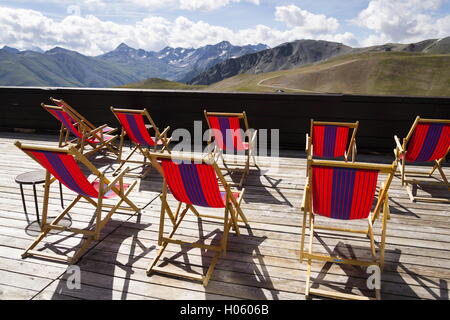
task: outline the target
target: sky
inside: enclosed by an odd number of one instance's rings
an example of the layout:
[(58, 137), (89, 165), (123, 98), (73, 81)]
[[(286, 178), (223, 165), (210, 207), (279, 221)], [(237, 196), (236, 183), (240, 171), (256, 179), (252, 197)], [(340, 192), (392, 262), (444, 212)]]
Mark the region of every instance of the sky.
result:
[(121, 1), (107, 0), (36, 0), (32, 1), (16, 0), (0, 1), (0, 47), (6, 45), (22, 50), (39, 48), (46, 50), (59, 46), (88, 55), (98, 55), (112, 50), (123, 42), (134, 48), (157, 51), (167, 46), (173, 47), (196, 48), (226, 40), (235, 45), (242, 45), (263, 43), (271, 47), (290, 41), (305, 39), (336, 41), (355, 47), (363, 47), (391, 42), (410, 43), (432, 38), (442, 38), (450, 35), (450, 0), (254, 0), (125, 0)]

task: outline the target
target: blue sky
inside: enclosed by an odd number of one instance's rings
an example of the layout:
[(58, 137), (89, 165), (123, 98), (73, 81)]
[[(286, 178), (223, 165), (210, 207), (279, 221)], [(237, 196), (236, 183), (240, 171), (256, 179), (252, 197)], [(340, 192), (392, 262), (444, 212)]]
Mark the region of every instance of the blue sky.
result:
[(125, 0), (121, 1), (97, 0), (33, 0), (0, 1), (0, 44), (25, 49), (37, 47), (47, 50), (55, 46), (60, 46), (91, 55), (99, 54), (113, 49), (123, 41), (133, 47), (149, 50), (159, 50), (165, 46), (196, 47), (227, 40), (236, 45), (264, 43), (272, 47), (287, 41), (307, 38), (342, 42), (348, 45), (359, 47), (392, 42), (410, 43), (430, 38), (441, 38), (450, 35), (450, 0), (287, 0)]

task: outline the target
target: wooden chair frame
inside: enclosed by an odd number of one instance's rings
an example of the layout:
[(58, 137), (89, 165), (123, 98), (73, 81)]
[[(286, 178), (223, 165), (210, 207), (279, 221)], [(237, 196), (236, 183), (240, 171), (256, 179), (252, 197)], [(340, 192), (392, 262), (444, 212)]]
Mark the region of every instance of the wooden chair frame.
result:
[[(450, 199), (443, 198), (419, 197), (413, 195), (412, 185), (422, 184), (441, 185), (445, 187), (450, 191), (450, 184), (442, 168), (442, 163), (450, 151), (450, 146), (442, 158), (435, 160), (432, 169), (428, 173), (419, 171), (411, 170), (407, 171), (405, 168), (406, 161), (405, 161), (407, 145), (419, 123), (439, 123), (450, 124), (450, 120), (434, 119), (424, 119), (417, 116), (411, 128), (401, 144), (397, 135), (393, 136), (397, 147), (394, 150), (395, 157), (398, 162), (398, 169), (400, 172), (402, 185), (406, 190), (412, 202), (421, 201), (450, 203)], [(431, 177), (436, 170), (437, 169), (443, 181), (427, 181), (415, 179), (411, 179), (407, 177), (407, 174), (416, 175), (424, 175)]]
[[(303, 220), (300, 247), (300, 261), (307, 260), (307, 277), (306, 281), (305, 294), (307, 298), (311, 295), (315, 295), (339, 299), (349, 299), (364, 300), (372, 298), (361, 296), (311, 288), (310, 277), (311, 279), (311, 266), (312, 260), (363, 266), (377, 265), (382, 270), (384, 266), (384, 260), (387, 226), (387, 221), (390, 217), (388, 190), (396, 170), (397, 163), (394, 161), (392, 165), (386, 165), (363, 163), (349, 163), (337, 161), (319, 160), (313, 160), (310, 156), (307, 161), (309, 173), (307, 182), (304, 191), (301, 209), (303, 213)], [(315, 225), (315, 215), (312, 209), (312, 166), (319, 166), (338, 167), (377, 170), (381, 173), (388, 175), (378, 194), (378, 199), (375, 207), (367, 219), (368, 224), (368, 228), (363, 230), (323, 226)], [(314, 233), (317, 229), (361, 234), (365, 234), (370, 238), (372, 261), (367, 261), (355, 259), (349, 259), (314, 253), (312, 250)], [(373, 225), (380, 215), (381, 211), (382, 224), (381, 239), (379, 247), (379, 256), (377, 260), (376, 254)], [(305, 238), (307, 223), (307, 215), (309, 223), (309, 246), (308, 251), (304, 251)], [(380, 299), (380, 289), (375, 290), (376, 299)]]
[[(248, 221), (240, 207), (241, 202), (246, 188), (237, 191), (231, 189), (222, 174), (220, 169), (211, 155), (206, 158), (179, 156), (172, 156), (167, 154), (151, 153), (147, 151), (148, 155), (153, 165), (164, 178), (164, 171), (157, 159), (169, 159), (177, 161), (193, 161), (199, 163), (206, 163), (212, 165), (219, 180), (218, 181), (226, 193), (226, 204), (223, 217), (211, 215), (200, 214), (196, 208), (190, 204), (185, 204), (185, 208), (181, 210), (183, 202), (179, 202), (175, 213), (170, 207), (167, 200), (168, 186), (165, 179), (163, 183), (162, 192), (160, 196), (161, 202), (161, 209), (158, 242), (159, 249), (153, 261), (147, 270), (148, 276), (153, 272), (161, 273), (185, 278), (202, 282), (205, 287), (207, 286), (214, 270), (216, 264), (218, 260), (222, 255), (226, 255), (227, 245), (227, 241), (230, 228), (234, 230), (237, 235), (240, 235), (238, 223), (242, 222), (247, 225)], [(192, 247), (215, 251), (215, 254), (205, 275), (199, 276), (186, 272), (180, 273), (171, 272), (156, 266), (169, 243), (183, 245), (188, 245)], [(200, 220), (204, 218), (210, 219), (223, 220), (224, 228), (223, 234), (219, 245), (208, 245), (196, 242), (188, 242), (183, 240), (175, 239), (174, 236), (184, 217), (189, 210)], [(166, 213), (172, 225), (172, 229), (168, 237), (164, 237), (165, 217)], [(233, 192), (239, 192), (238, 200), (233, 196)]]
[(350, 156), (352, 162), (355, 162), (355, 159), (357, 151), (356, 140), (356, 136), (359, 126), (359, 120), (353, 123), (343, 122), (335, 122), (315, 121), (311, 118), (310, 129), (310, 135), (306, 132), (306, 149), (307, 156), (313, 157), (313, 143), (312, 145), (313, 137), (313, 125), (337, 126), (341, 126), (346, 127), (353, 129), (348, 147), (344, 155), (345, 162), (349, 161)]
[[(132, 211), (136, 212), (140, 215), (140, 210), (128, 197), (138, 181), (134, 181), (124, 193), (124, 187), (123, 176), (128, 172), (128, 168), (124, 170), (121, 174), (111, 181), (102, 173), (83, 155), (73, 146), (66, 148), (57, 148), (44, 146), (28, 145), (23, 144), (18, 141), (14, 144), (25, 153), (23, 149), (28, 150), (34, 150), (56, 152), (72, 155), (89, 169), (99, 180), (98, 200), (95, 200), (87, 196), (78, 194), (72, 202), (51, 222), (47, 222), (50, 188), (51, 184), (57, 180), (47, 169), (45, 179), (41, 229), (40, 233), (33, 243), (28, 247), (22, 255), (22, 258), (32, 256), (65, 262), (72, 264), (76, 263), (85, 251), (94, 240), (99, 240), (101, 231), (112, 216), (118, 209)], [(76, 234), (83, 234), (84, 240), (80, 248), (76, 251), (72, 257), (62, 255), (47, 253), (34, 249), (48, 234), (51, 230), (66, 231)], [(95, 225), (93, 229), (82, 229), (58, 225), (58, 222), (66, 216), (69, 212), (82, 198), (95, 207)], [(116, 204), (106, 204), (104, 196), (110, 189), (116, 194), (119, 200)], [(103, 208), (110, 208), (110, 210), (102, 219), (102, 212)], [(128, 206), (121, 206), (124, 201)]]
[[(250, 130), (245, 110), (241, 113), (210, 112), (204, 111), (205, 118), (208, 125), (209, 129), (213, 129), (209, 121), (209, 116), (226, 117), (236, 117), (240, 119), (243, 119), (245, 127), (245, 137), (243, 143), (248, 137), (248, 142), (249, 146), (245, 153), (246, 158), (244, 168), (230, 168), (226, 162), (223, 155), (223, 151), (215, 143), (214, 149), (211, 151), (217, 161), (220, 157), (223, 163), (224, 168), (228, 173), (237, 172), (243, 172), (238, 186), (242, 187), (247, 175), (249, 174), (250, 168), (250, 157), (253, 161), (253, 166), (257, 167), (255, 151), (257, 135), (257, 130), (254, 130), (250, 138), (247, 134)], [(208, 146), (212, 142), (214, 137), (211, 131), (208, 140)]]
[[(113, 176), (117, 175), (120, 171), (123, 166), (128, 162), (140, 165), (136, 167), (129, 170), (132, 171), (142, 166), (144, 169), (146, 166), (150, 166), (141, 174), (135, 177), (141, 178), (145, 178), (151, 170), (151, 163), (147, 162), (148, 158), (146, 156), (148, 148), (144, 147), (140, 144), (138, 144), (133, 141), (134, 147), (126, 159), (122, 159), (122, 155), (124, 143), (124, 139), (127, 134), (126, 130), (122, 127), (120, 136), (119, 153), (118, 157), (119, 167), (114, 171)], [(162, 149), (160, 151), (161, 153), (167, 150), (170, 155), (171, 152), (169, 146), (172, 138), (167, 138), (168, 131), (170, 130), (170, 126), (167, 126), (161, 133), (146, 108), (142, 110), (128, 109), (122, 109), (111, 107), (111, 110), (120, 124), (120, 121), (115, 112), (122, 113), (128, 113), (139, 114), (143, 116), (149, 121), (150, 125), (147, 129), (153, 129), (155, 132), (155, 145), (151, 151), (154, 152), (158, 151), (158, 141), (161, 141), (163, 145)], [(142, 161), (130, 160), (131, 156), (139, 150), (145, 159)]]
[[(50, 96), (50, 100), (54, 103), (59, 106), (64, 106), (66, 110), (68, 110), (73, 117), (79, 121), (81, 121), (88, 127), (92, 130), (95, 130), (97, 127), (89, 121), (83, 116), (79, 113), (65, 101), (61, 99), (56, 99)], [(106, 127), (101, 126), (105, 129), (103, 129), (103, 133), (108, 134), (112, 134), (117, 132), (118, 130), (119, 129), (110, 127), (106, 126)]]
[[(80, 118), (65, 106), (53, 106), (42, 103), (41, 105), (46, 111), (50, 111), (47, 109), (59, 110), (65, 112), (75, 121), (73, 125), (78, 132), (80, 133), (81, 137), (70, 138), (71, 131), (62, 123), (61, 124), (60, 133), (58, 143), (58, 147), (62, 148), (73, 144), (81, 153), (87, 157), (95, 153), (106, 149), (117, 155), (117, 151), (113, 143), (119, 136), (115, 135), (110, 139), (105, 141), (104, 136), (105, 132), (103, 130), (108, 126), (105, 124), (94, 129), (91, 129), (91, 126), (86, 124), (83, 119)], [(84, 151), (87, 146), (91, 146), (93, 149), (87, 152)], [(100, 142), (96, 143), (88, 141), (96, 139)], [(59, 121), (59, 118), (54, 117)]]

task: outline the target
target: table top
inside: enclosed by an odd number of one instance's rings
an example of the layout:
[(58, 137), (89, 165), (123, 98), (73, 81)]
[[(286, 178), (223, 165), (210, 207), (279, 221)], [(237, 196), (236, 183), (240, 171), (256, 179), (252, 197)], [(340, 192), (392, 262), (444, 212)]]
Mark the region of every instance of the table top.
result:
[(35, 184), (44, 183), (45, 181), (45, 177), (46, 171), (44, 170), (36, 170), (32, 171), (20, 174), (15, 178), (15, 182), (21, 184)]

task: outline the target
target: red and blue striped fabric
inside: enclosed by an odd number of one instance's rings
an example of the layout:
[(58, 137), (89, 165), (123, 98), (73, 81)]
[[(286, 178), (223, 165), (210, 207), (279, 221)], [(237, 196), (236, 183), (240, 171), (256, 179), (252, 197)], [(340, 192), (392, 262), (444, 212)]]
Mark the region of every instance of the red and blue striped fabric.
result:
[(313, 155), (315, 156), (327, 158), (334, 158), (344, 156), (346, 150), (348, 138), (349, 127), (342, 126), (324, 125), (313, 125)]
[(209, 116), (208, 118), (213, 134), (216, 143), (219, 149), (223, 150), (227, 150), (227, 147), (232, 147), (231, 149), (235, 151), (242, 151), (248, 149), (248, 144), (243, 142), (240, 125), (238, 117), (223, 117)]
[(370, 170), (334, 167), (312, 166), (312, 184), (313, 206), (313, 213), (336, 219), (347, 220), (360, 219), (367, 218), (370, 213), (374, 199), (376, 189), (378, 174), (378, 170)]
[(63, 110), (54, 109), (52, 108), (47, 108), (47, 110), (59, 120), (69, 131), (77, 137), (81, 139), (82, 135), (79, 131), (74, 125), (76, 122), (68, 113)]
[(406, 161), (413, 162), (423, 161), (426, 162), (437, 160), (441, 158), (446, 154), (448, 149), (450, 146), (450, 125), (442, 123), (418, 123), (410, 140), (407, 147), (406, 157)]
[[(81, 133), (75, 126), (76, 121), (65, 111), (51, 108), (47, 108), (47, 110), (59, 120), (69, 131), (77, 137), (77, 138), (82, 139), (83, 135)], [(86, 139), (87, 142), (90, 143), (96, 144), (100, 142), (102, 142), (97, 138), (93, 139)], [(114, 137), (113, 136), (105, 134), (103, 134), (103, 138), (106, 142), (107, 141)]]
[[(107, 126), (102, 129), (103, 134), (104, 133), (108, 133), (116, 129), (108, 126)], [(58, 106), (62, 108), (66, 107), (66, 104), (59, 101), (55, 101), (53, 100)], [(75, 122), (74, 119), (73, 122)], [(94, 129), (96, 128), (91, 128)]]
[(214, 168), (210, 165), (202, 163), (203, 164), (189, 163), (176, 163), (172, 161), (163, 159), (161, 162), (164, 173), (164, 176), (172, 194), (177, 200), (189, 204), (196, 205), (205, 207), (224, 208), (225, 204), (219, 188)]
[(129, 113), (115, 112), (121, 124), (132, 141), (137, 144), (147, 147), (151, 147), (155, 146), (155, 142), (149, 134), (146, 127), (145, 128), (145, 123), (142, 114)]
[(98, 192), (94, 187), (87, 179), (76, 162), (73, 156), (65, 153), (36, 150), (23, 150), (38, 162), (56, 178), (68, 188), (78, 194), (89, 197), (96, 198), (98, 197)]

